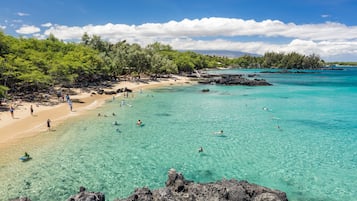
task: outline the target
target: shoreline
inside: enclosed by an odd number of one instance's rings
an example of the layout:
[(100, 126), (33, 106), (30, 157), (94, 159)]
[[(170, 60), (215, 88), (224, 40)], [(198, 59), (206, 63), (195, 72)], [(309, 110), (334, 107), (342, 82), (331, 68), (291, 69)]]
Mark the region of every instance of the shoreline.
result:
[[(0, 159), (1, 164), (9, 160), (6, 159), (13, 159), (14, 153), (17, 157), (23, 154), (26, 142), (35, 139), (43, 142), (44, 135), (40, 135), (44, 133), (55, 132), (56, 127), (67, 122), (70, 118), (86, 115), (88, 112), (101, 106), (108, 100), (114, 97), (119, 97), (123, 96), (123, 93), (119, 93), (111, 95), (107, 95), (91, 94), (91, 92), (83, 92), (70, 96), (72, 100), (79, 100), (79, 102), (73, 102), (73, 110), (71, 111), (66, 101), (56, 105), (48, 106), (37, 106), (36, 103), (22, 102), (15, 109), (13, 119), (9, 111), (4, 111), (0, 112), (0, 151), (3, 153)], [(189, 78), (181, 76), (174, 76), (171, 78), (167, 78), (156, 81), (143, 82), (133, 81), (123, 81), (116, 84), (111, 88), (105, 88), (105, 90), (116, 90), (125, 87), (133, 91), (133, 94), (139, 90), (145, 89), (156, 88), (167, 86), (178, 86), (191, 85), (196, 83)], [(51, 120), (51, 131), (48, 131), (46, 122), (48, 118)], [(32, 116), (29, 109), (32, 104), (34, 111)]]

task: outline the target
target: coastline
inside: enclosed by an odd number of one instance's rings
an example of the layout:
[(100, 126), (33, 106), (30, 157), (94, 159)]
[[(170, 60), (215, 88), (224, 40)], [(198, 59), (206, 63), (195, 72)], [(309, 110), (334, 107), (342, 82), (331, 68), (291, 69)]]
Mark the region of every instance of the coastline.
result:
[[(325, 200), (348, 200), (355, 197), (354, 161), (350, 159), (356, 150), (354, 141), (356, 108), (352, 107), (356, 101), (355, 90), (353, 73), (339, 71), (334, 74), (328, 73), (303, 75), (305, 83), (299, 84), (302, 77), (288, 74), (275, 75), (285, 83), (276, 87), (232, 87), (208, 86), (210, 93), (202, 93), (200, 89), (205, 89), (206, 85), (187, 87), (164, 86), (154, 91), (144, 89), (143, 94), (139, 94), (139, 87), (126, 101), (134, 107), (118, 107), (124, 96), (119, 96), (115, 101), (107, 100), (105, 104), (87, 112), (84, 116), (76, 116), (55, 127), (56, 132), (41, 132), (20, 142), (25, 146), (12, 147), (14, 151), (6, 164), (0, 161), (2, 172), (1, 194), (11, 198), (22, 195), (27, 195), (36, 200), (65, 200), (70, 195), (76, 193), (79, 186), (84, 186), (90, 190), (105, 192), (107, 198), (127, 197), (134, 187), (148, 186), (156, 189), (160, 187), (165, 180), (163, 172), (172, 167), (186, 172), (188, 179), (199, 182), (209, 182), (225, 178), (243, 179), (251, 182), (287, 192), (289, 199), (298, 200), (320, 199)], [(35, 159), (27, 163), (22, 163), (17, 159), (24, 149)], [(138, 128), (134, 125), (139, 116), (145, 123), (144, 129)], [(119, 120), (121, 132), (114, 132), (113, 120)], [(348, 75), (342, 85), (332, 85), (336, 81), (340, 81), (341, 75)], [(211, 135), (219, 129), (224, 129), (225, 137)], [(99, 112), (107, 114), (109, 118), (97, 118)], [(335, 191), (336, 187), (343, 186), (344, 191)], [(197, 150), (201, 145), (204, 149), (203, 154)], [(337, 99), (342, 101), (331, 108)], [(116, 117), (109, 116), (113, 112), (117, 113)], [(272, 111), (266, 111), (263, 107), (269, 107)], [(31, 187), (26, 182), (32, 182)]]
[[(73, 102), (73, 110), (71, 111), (67, 103), (63, 102), (52, 106), (36, 105), (36, 103), (22, 102), (15, 108), (14, 114), (14, 118), (12, 118), (9, 111), (4, 111), (0, 112), (0, 150), (3, 154), (0, 158), (0, 162), (3, 163), (7, 161), (15, 154), (18, 156), (23, 153), (26, 142), (36, 138), (37, 141), (42, 141), (45, 136), (40, 134), (52, 133), (55, 132), (56, 128), (60, 125), (67, 122), (70, 118), (86, 115), (88, 111), (90, 111), (103, 105), (106, 100), (110, 100), (114, 97), (119, 97), (123, 95), (123, 93), (108, 95), (91, 94), (91, 92), (83, 92), (69, 97), (73, 100), (80, 100)], [(116, 84), (113, 87), (104, 89), (112, 91), (126, 87), (135, 93), (139, 90), (151, 88), (155, 88), (173, 85), (177, 86), (184, 85), (191, 85), (195, 82), (189, 78), (175, 75), (171, 78), (160, 79), (156, 81), (143, 82), (133, 81), (123, 81)], [(51, 131), (48, 131), (47, 124), (46, 125), (47, 119), (51, 119)], [(35, 110), (32, 116), (30, 110), (31, 104)]]

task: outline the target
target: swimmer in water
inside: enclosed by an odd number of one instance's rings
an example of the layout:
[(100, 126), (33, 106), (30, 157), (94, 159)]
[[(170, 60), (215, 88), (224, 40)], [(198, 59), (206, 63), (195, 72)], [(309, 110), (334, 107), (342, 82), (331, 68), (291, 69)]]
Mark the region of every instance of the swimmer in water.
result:
[(141, 126), (142, 122), (140, 119), (137, 121), (137, 126)]
[(203, 152), (203, 148), (201, 146), (198, 150), (198, 152)]
[(221, 131), (214, 132), (214, 134), (223, 134), (223, 130), (219, 130)]

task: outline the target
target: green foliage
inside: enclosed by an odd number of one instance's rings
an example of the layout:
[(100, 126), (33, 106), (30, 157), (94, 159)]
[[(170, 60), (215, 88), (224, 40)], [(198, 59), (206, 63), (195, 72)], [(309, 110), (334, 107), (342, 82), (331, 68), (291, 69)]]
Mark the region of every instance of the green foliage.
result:
[(3, 32), (0, 31), (0, 57), (2, 57), (8, 53), (9, 51), (9, 44), (8, 44), (9, 42), (7, 40), (8, 36), (7, 38), (3, 33)]
[(41, 88), (46, 88), (46, 87), (51, 85), (52, 81), (52, 79), (49, 75), (45, 75), (44, 73), (37, 70), (33, 70), (33, 71), (25, 73), (20, 74), (17, 78), (18, 78), (20, 82), (18, 84), (20, 88), (23, 88), (27, 90), (33, 91), (37, 90)]
[(254, 57), (249, 55), (246, 55), (242, 56), (233, 60), (233, 64), (236, 66), (243, 68), (259, 68), (261, 65), (261, 59), (258, 57)]
[(203, 55), (190, 51), (181, 51), (173, 50), (171, 46), (156, 42), (143, 48), (137, 44), (129, 44), (124, 40), (114, 44), (102, 40), (99, 36), (84, 34), (80, 43), (66, 43), (57, 39), (54, 35), (50, 34), (48, 38), (44, 40), (32, 38), (17, 38), (5, 35), (0, 31), (0, 97), (4, 96), (7, 91), (11, 92), (20, 91), (24, 92), (40, 90), (50, 88), (56, 85), (78, 85), (115, 78), (120, 75), (126, 74), (136, 76), (142, 73), (151, 74), (166, 74), (184, 72), (192, 72), (196, 70), (208, 68), (227, 67), (260, 68), (260, 67), (293, 68), (308, 68), (310, 69), (322, 67), (325, 63), (315, 54), (307, 56), (293, 52), (288, 54), (268, 52), (261, 57), (256, 57), (247, 55), (237, 58), (230, 58), (218, 56)]
[(178, 71), (178, 69), (175, 63), (171, 60), (158, 54), (159, 53), (155, 53), (152, 57), (151, 55), (150, 63), (151, 67), (150, 72), (156, 74), (162, 74), (173, 73), (177, 73)]
[(323, 67), (325, 65), (324, 63), (320, 58), (320, 57), (314, 54), (306, 56), (295, 52), (287, 53), (289, 54), (270, 52), (266, 52), (263, 57), (259, 58), (260, 57), (251, 57), (252, 60), (252, 58), (256, 58), (255, 63), (251, 60), (246, 62), (245, 65), (249, 65), (243, 67), (257, 67), (259, 66), (263, 68), (275, 68), (298, 69), (314, 69)]
[(147, 50), (154, 52), (170, 51), (173, 51), (171, 46), (162, 44), (158, 42), (154, 42), (156, 43), (151, 44), (146, 47)]
[(0, 86), (0, 98), (2, 98), (6, 97), (6, 92), (10, 89), (8, 87), (1, 85)]
[(75, 84), (84, 80), (94, 80), (103, 75), (107, 74), (108, 70), (102, 67), (103, 62), (99, 55), (98, 51), (80, 44), (61, 42), (51, 34), (47, 40), (40, 40), (32, 38), (28, 39), (21, 38), (17, 39), (13, 37), (0, 34), (1, 40), (6, 42), (3, 53), (0, 58), (0, 83), (4, 86), (9, 87), (12, 92), (20, 90), (35, 91), (41, 89), (49, 88), (56, 84)]

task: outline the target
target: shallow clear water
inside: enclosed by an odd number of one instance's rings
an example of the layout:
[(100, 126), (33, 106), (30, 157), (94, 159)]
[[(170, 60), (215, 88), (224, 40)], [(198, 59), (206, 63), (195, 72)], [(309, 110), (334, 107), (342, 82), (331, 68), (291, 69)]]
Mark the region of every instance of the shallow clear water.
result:
[[(258, 74), (275, 85), (260, 87), (202, 85), (187, 87), (167, 87), (137, 94), (135, 99), (126, 99), (127, 106), (120, 106), (122, 97), (109, 102), (103, 107), (91, 112), (89, 116), (70, 120), (49, 135), (41, 137), (48, 139), (40, 146), (33, 147), (30, 152), (34, 159), (25, 163), (15, 162), (0, 166), (0, 193), (5, 199), (25, 195), (29, 196), (32, 200), (64, 200), (77, 192), (80, 186), (84, 186), (91, 191), (101, 191), (111, 200), (128, 196), (137, 187), (147, 186), (151, 188), (163, 187), (167, 177), (167, 172), (171, 167), (183, 173), (185, 178), (199, 182), (208, 182), (228, 178), (248, 181), (287, 192), (289, 200), (297, 201), (316, 200), (354, 200), (357, 196), (357, 68), (348, 68), (343, 71), (320, 71), (310, 74)], [(143, 128), (134, 125), (139, 118), (144, 122)], [(224, 134), (220, 136), (212, 133), (223, 129)], [(210, 88), (209, 93), (202, 93), (201, 89)], [(109, 117), (97, 117), (97, 113), (105, 114)], [(258, 72), (258, 70), (249, 70), (242, 73)], [(197, 151), (202, 145), (204, 153)], [(113, 121), (118, 121), (120, 125), (113, 125)], [(225, 72), (243, 72), (230, 70)], [(117, 116), (112, 116), (113, 111)]]

